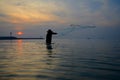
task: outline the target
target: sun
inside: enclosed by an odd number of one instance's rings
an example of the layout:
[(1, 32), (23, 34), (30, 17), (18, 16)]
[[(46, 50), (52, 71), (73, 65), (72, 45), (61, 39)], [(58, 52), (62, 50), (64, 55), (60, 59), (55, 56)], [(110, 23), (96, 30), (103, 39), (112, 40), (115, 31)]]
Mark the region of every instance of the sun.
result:
[(17, 32), (17, 35), (23, 35), (23, 32)]

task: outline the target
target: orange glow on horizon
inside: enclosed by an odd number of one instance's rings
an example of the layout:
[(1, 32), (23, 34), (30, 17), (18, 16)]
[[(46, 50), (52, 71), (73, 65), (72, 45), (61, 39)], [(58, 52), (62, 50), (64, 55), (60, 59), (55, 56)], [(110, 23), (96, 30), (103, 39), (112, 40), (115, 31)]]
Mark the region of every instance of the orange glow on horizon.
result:
[(23, 32), (17, 32), (17, 35), (23, 35)]
[[(8, 15), (11, 16), (12, 20), (11, 20), (8, 22), (15, 23), (20, 23), (29, 22), (33, 23), (42, 22), (55, 21), (59, 19), (55, 16), (56, 15), (46, 13), (42, 13), (32, 12), (32, 14), (30, 13), (25, 12), (23, 15), (23, 13), (19, 14), (21, 13), (12, 13)], [(33, 14), (34, 14), (34, 15), (33, 16)]]

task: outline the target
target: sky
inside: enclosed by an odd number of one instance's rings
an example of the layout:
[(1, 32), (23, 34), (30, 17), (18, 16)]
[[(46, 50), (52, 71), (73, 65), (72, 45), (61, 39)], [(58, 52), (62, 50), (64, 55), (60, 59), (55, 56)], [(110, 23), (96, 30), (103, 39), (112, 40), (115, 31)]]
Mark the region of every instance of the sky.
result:
[[(36, 37), (45, 36), (46, 30), (50, 28), (57, 31), (62, 33), (63, 32), (65, 33), (64, 29), (71, 29), (70, 25), (72, 24), (77, 25), (90, 26), (88, 25), (96, 26), (96, 29), (97, 28), (95, 32), (100, 31), (98, 30), (105, 31), (105, 32), (108, 31), (107, 33), (114, 33), (115, 31), (115, 35), (119, 35), (119, 32), (117, 32), (120, 26), (120, 0), (0, 0), (0, 36), (5, 36), (9, 35), (10, 32), (13, 32), (16, 37), (16, 32), (22, 31), (24, 34), (21, 36), (28, 37)], [(75, 32), (78, 28), (77, 27), (74, 31), (74, 33), (77, 33), (81, 31), (81, 27), (78, 32)], [(85, 34), (90, 31), (88, 30), (86, 30)]]

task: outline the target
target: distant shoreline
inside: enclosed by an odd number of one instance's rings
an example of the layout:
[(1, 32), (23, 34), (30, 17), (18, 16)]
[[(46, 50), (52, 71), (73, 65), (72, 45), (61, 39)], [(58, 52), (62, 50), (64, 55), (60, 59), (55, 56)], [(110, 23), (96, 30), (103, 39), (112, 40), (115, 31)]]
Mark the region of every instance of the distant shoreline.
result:
[(4, 37), (0, 37), (0, 40), (12, 40), (25, 39), (45, 39), (43, 38), (19, 38), (12, 36), (11, 37), (3, 36)]

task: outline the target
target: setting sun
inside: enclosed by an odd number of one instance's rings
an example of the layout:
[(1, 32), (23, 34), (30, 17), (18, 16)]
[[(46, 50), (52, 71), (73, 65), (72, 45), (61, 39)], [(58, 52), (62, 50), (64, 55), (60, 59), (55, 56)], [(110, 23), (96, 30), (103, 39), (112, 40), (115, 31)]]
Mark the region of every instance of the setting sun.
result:
[(18, 35), (22, 35), (24, 33), (22, 32), (17, 32)]

